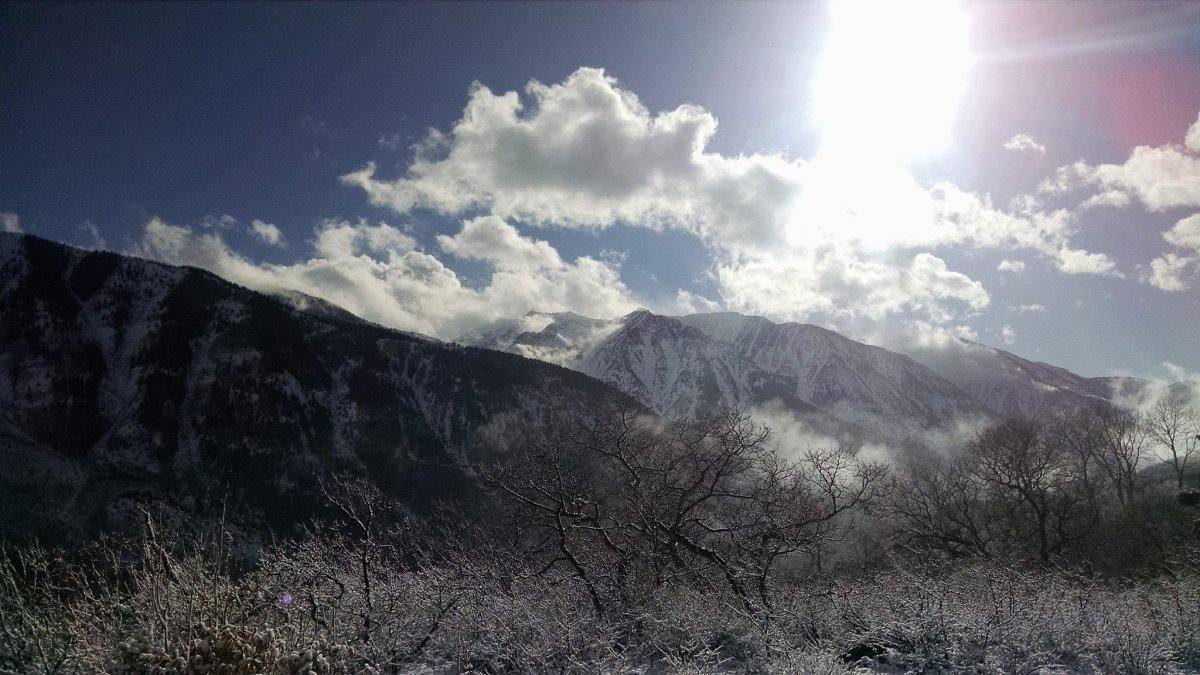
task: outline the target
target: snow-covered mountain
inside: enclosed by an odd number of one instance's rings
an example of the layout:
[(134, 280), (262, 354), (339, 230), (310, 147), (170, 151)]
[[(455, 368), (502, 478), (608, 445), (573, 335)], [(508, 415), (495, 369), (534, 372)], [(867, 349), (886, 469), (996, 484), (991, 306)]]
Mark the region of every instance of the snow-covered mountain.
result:
[(550, 313), (531, 311), (522, 317), (506, 320), (482, 330), (476, 331), (460, 337), (456, 342), (476, 347), (508, 351), (525, 356), (563, 365), (574, 364), (581, 355), (581, 350), (599, 342), (621, 326), (618, 320), (593, 319), (570, 312)]
[[(857, 426), (876, 436), (903, 439), (966, 417), (988, 417), (990, 412), (968, 394), (909, 357), (858, 342), (817, 326), (794, 323), (777, 324), (762, 318), (729, 313), (668, 317), (641, 310), (616, 320), (601, 321), (570, 314), (533, 314), (493, 331), (464, 336), (461, 343), (508, 350), (556, 361), (614, 385), (660, 414), (679, 418), (709, 413), (722, 404), (759, 405), (778, 400), (795, 413), (816, 413)], [(589, 326), (582, 339), (575, 339), (580, 325)]]
[(610, 401), (630, 402), (625, 395), (579, 372), (508, 354), (450, 344), (375, 326), (326, 303), (292, 294), (279, 298), (244, 289), (201, 270), (169, 266), (107, 252), (88, 252), (26, 235), (0, 234), (0, 531), (47, 534), (67, 539), (119, 516), (135, 497), (155, 497), (188, 508), (200, 508), (205, 500), (229, 499), (229, 506), (265, 525), (285, 526), (313, 512), (316, 477), (340, 470), (366, 475), (415, 506), (463, 488), (469, 482), (457, 461), (481, 426), (507, 413), (531, 420), (571, 406), (595, 407)]
[(971, 395), (1002, 417), (1020, 416), (1039, 417), (1055, 411), (1101, 401), (1108, 401), (1134, 395), (1149, 383), (1145, 380), (1129, 377), (1084, 377), (1054, 365), (1024, 359), (1012, 353), (967, 340), (961, 340), (960, 344), (936, 351), (914, 355), (933, 370)]
[(572, 314), (533, 313), (497, 328), (461, 337), (460, 343), (507, 350), (565, 365), (612, 384), (662, 415), (682, 417), (705, 414), (722, 403), (755, 406), (777, 399), (787, 409), (812, 417), (815, 410), (826, 417), (847, 422), (889, 441), (916, 439), (929, 430), (947, 429), (967, 421), (980, 421), (1017, 415), (1039, 417), (1065, 408), (1134, 392), (1146, 383), (1134, 378), (1086, 378), (1048, 364), (1029, 361), (1007, 352), (968, 341), (912, 357), (855, 341), (818, 326), (796, 323), (776, 323), (764, 318), (727, 312), (671, 317), (640, 310), (618, 319), (601, 321)]

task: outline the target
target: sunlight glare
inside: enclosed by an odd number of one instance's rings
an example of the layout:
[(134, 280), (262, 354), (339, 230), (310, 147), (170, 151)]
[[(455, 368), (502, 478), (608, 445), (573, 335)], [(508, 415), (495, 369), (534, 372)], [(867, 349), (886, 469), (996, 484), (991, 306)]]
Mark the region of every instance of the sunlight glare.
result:
[(946, 145), (973, 60), (969, 45), (969, 22), (964, 8), (955, 0), (923, 0), (919, 2), (898, 2), (886, 0), (836, 0), (831, 4), (829, 31), (814, 82), (813, 113), (821, 131), (821, 153), (867, 155), (886, 161), (901, 162), (940, 151)]

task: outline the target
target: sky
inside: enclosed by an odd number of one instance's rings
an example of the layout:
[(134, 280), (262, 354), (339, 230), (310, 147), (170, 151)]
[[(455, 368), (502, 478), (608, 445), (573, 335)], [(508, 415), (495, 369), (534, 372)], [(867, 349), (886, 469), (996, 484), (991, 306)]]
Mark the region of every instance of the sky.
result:
[(957, 3), (940, 0), (919, 4), (872, 3), (392, 3), (0, 4), (0, 228), (207, 269), (254, 289), (292, 288), (336, 302), (374, 322), (448, 339), (536, 309), (614, 317), (641, 307), (668, 314), (729, 310), (827, 326), (855, 338), (908, 352), (942, 348), (961, 336), (1093, 376), (1118, 373), (1179, 380), (1200, 373), (1200, 5), (1164, 3)]

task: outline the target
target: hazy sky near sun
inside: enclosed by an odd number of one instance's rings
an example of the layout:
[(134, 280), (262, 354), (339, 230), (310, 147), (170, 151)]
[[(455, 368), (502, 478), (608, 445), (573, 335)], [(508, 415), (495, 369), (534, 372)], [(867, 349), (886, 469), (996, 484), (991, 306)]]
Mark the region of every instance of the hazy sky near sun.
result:
[(248, 287), (291, 287), (337, 302), (374, 321), (447, 338), (535, 308), (613, 317), (641, 306), (669, 314), (726, 309), (825, 325), (866, 341), (902, 349), (963, 336), (1090, 375), (1121, 373), (1173, 378), (1200, 369), (1200, 4), (936, 2), (898, 14), (894, 4), (657, 3), (636, 3), (0, 5), (0, 228), (208, 268)]

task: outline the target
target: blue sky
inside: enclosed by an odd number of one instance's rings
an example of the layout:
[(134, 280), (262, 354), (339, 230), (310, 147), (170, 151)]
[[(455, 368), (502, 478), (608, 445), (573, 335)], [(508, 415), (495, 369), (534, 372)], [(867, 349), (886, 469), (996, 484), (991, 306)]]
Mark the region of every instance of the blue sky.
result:
[[(9, 229), (206, 267), (248, 286), (298, 286), (381, 322), (447, 337), (532, 308), (615, 314), (640, 305), (667, 312), (731, 309), (831, 326), (861, 339), (904, 349), (931, 348), (958, 334), (1091, 375), (1119, 372), (1161, 377), (1200, 372), (1200, 219), (1200, 139), (1187, 136), (1200, 114), (1200, 8), (1173, 4), (965, 4), (972, 62), (951, 109), (904, 94), (950, 87), (931, 75), (892, 74), (900, 93), (873, 77), (946, 36), (943, 7), (914, 19), (860, 21), (846, 40), (862, 59), (829, 67), (830, 7), (819, 3), (253, 4), (7, 5), (0, 12), (0, 208)], [(834, 158), (830, 122), (813, 111), (821, 73), (832, 74), (836, 94), (862, 93), (833, 117), (861, 147)], [(882, 151), (892, 140), (917, 136), (903, 120), (949, 111), (945, 144), (899, 159)]]

